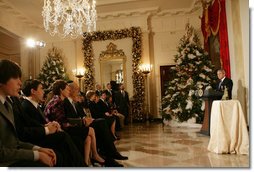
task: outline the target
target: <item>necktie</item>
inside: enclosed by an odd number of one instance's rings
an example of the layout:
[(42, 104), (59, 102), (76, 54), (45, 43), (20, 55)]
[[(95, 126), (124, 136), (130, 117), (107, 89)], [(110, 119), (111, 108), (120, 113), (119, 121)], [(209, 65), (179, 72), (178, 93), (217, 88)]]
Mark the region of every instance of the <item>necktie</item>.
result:
[(71, 103), (76, 113), (77, 113), (77, 112), (74, 102)]
[(218, 87), (219, 91), (221, 89), (221, 85), (223, 81), (221, 80)]
[(7, 100), (6, 100), (4, 104), (6, 110), (9, 111), (9, 106)]
[(46, 121), (46, 119), (39, 105), (38, 104), (37, 109), (43, 119)]
[(108, 107), (108, 103), (104, 100), (103, 101)]
[(122, 96), (125, 97), (125, 93), (126, 92), (122, 91)]
[(13, 102), (11, 98), (10, 97), (6, 97), (6, 101), (12, 106)]
[(11, 107), (13, 104), (13, 102), (10, 97), (6, 97), (6, 101), (5, 101), (4, 105), (7, 111), (9, 111)]

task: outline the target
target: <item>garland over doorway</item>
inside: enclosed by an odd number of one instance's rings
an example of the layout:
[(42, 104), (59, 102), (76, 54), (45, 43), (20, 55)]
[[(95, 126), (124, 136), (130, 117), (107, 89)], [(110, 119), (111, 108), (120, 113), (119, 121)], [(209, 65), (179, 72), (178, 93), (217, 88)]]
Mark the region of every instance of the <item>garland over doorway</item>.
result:
[(92, 41), (96, 41), (115, 40), (127, 38), (132, 38), (133, 43), (132, 46), (132, 67), (133, 77), (132, 75), (133, 81), (133, 96), (132, 111), (134, 120), (138, 120), (139, 121), (143, 120), (144, 106), (145, 91), (144, 84), (144, 78), (142, 74), (139, 70), (139, 65), (141, 64), (142, 46), (142, 33), (140, 27), (132, 27), (127, 29), (103, 31), (99, 31), (90, 33), (86, 32), (83, 34), (84, 40), (83, 39), (84, 61), (84, 65), (86, 69), (86, 72), (84, 76), (84, 89), (85, 91), (89, 90), (94, 89), (95, 83), (95, 79), (94, 56), (93, 52)]

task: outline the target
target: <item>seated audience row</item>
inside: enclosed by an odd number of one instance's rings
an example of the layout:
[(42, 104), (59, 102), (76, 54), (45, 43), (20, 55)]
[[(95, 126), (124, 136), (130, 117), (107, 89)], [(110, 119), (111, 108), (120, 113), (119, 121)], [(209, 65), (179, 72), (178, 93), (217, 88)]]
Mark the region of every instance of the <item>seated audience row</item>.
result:
[[(0, 129), (0, 166), (78, 166), (87, 166), (91, 163), (96, 162), (103, 166), (123, 166), (113, 159), (124, 160), (128, 158), (121, 155), (117, 150), (114, 144), (114, 139), (104, 118), (94, 119), (87, 117), (80, 103), (79, 89), (76, 83), (67, 83), (61, 80), (57, 81), (53, 84), (53, 96), (46, 106), (44, 115), (39, 104), (43, 101), (43, 97), (44, 93), (42, 85), (39, 80), (29, 80), (25, 82), (22, 90), (26, 97), (20, 102), (18, 93), (21, 86), (21, 71), (18, 65), (8, 60), (1, 60), (0, 63), (0, 115)], [(92, 152), (90, 160), (90, 151)]]

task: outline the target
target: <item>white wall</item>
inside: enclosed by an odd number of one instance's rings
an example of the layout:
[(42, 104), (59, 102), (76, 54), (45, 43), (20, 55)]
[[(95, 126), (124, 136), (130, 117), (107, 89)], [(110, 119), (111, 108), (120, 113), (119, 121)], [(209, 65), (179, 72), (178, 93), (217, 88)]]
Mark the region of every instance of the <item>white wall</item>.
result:
[(229, 47), (230, 59), (231, 71), (232, 79), (234, 84), (232, 94), (232, 98), (239, 100), (241, 104), (248, 123), (249, 123), (249, 65), (249, 17), (248, 0), (231, 0), (226, 2), (226, 9), (228, 29)]
[(239, 8), (240, 8), (240, 18), (242, 34), (242, 42), (244, 67), (243, 66), (244, 71), (245, 81), (244, 85), (246, 88), (246, 93), (245, 100), (246, 105), (242, 105), (246, 108), (247, 121), (249, 125), (250, 106), (250, 101), (249, 103), (250, 97), (250, 89), (249, 85), (250, 71), (249, 67), (250, 59), (250, 40), (250, 29), (249, 31), (250, 26), (249, 21), (250, 21), (249, 16), (249, 10), (247, 10), (249, 4), (248, 0), (241, 0)]

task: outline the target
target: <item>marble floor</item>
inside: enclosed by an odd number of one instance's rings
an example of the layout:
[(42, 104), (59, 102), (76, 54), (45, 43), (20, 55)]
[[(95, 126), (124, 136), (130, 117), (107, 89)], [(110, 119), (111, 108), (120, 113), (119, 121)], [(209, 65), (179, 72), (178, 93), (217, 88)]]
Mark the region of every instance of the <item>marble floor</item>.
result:
[(126, 167), (134, 168), (135, 167), (153, 167), (158, 168), (162, 167), (173, 168), (184, 168), (189, 167), (193, 168), (198, 167), (206, 168), (219, 167), (238, 167), (243, 168), (250, 167), (250, 162), (249, 155), (221, 154), (212, 153), (207, 150), (207, 148), (209, 141), (209, 137), (198, 132), (201, 130), (198, 128), (171, 127), (167, 126), (163, 127), (162, 123), (134, 123), (127, 126), (120, 132), (121, 140), (117, 141), (116, 145), (121, 154), (128, 156), (130, 160), (122, 161), (118, 161)]

